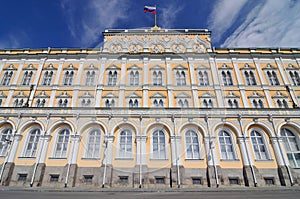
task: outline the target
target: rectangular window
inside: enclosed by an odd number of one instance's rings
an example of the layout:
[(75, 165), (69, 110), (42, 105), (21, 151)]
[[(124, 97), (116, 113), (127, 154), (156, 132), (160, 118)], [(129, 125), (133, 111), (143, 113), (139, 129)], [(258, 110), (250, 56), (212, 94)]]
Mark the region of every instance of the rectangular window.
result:
[(18, 181), (20, 181), (25, 182), (27, 178), (27, 174), (19, 174)]
[(84, 182), (87, 184), (92, 184), (93, 180), (93, 175), (84, 175)]
[(239, 179), (237, 178), (229, 178), (229, 184), (232, 185), (238, 185), (239, 183)]
[(155, 177), (155, 180), (156, 184), (165, 184), (165, 178), (163, 177)]
[(55, 175), (57, 174), (53, 175), (50, 175), (50, 182), (58, 182), (59, 178), (59, 175)]
[(203, 184), (201, 182), (201, 178), (197, 177), (193, 177), (195, 178), (192, 178), (192, 183), (198, 185)]
[(275, 184), (274, 179), (275, 178), (264, 178), (266, 186), (267, 185), (274, 185)]
[(128, 184), (128, 176), (119, 176), (120, 183), (123, 184)]

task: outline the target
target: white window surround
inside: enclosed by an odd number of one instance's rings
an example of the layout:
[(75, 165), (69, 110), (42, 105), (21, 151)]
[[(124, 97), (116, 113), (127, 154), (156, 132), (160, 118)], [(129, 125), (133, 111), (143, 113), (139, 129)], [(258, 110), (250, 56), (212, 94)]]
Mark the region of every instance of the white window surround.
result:
[[(150, 159), (153, 160), (168, 160), (168, 148), (169, 146), (167, 140), (167, 132), (162, 128), (157, 127), (155, 128), (151, 131), (150, 140)], [(164, 150), (163, 154), (158, 153), (159, 157), (154, 157), (154, 150), (153, 146), (154, 148), (153, 139), (153, 135), (155, 132), (159, 132), (161, 131), (164, 135)]]
[[(131, 159), (135, 158), (133, 156), (135, 152), (134, 149), (136, 148), (134, 147), (135, 135), (133, 129), (127, 126), (126, 126), (122, 128), (118, 131), (117, 138), (117, 148), (116, 146), (117, 154), (116, 159)], [(123, 151), (121, 154), (121, 133), (124, 132), (128, 132), (131, 133), (131, 138), (130, 143), (127, 142), (129, 137), (125, 136), (125, 150), (124, 154)], [(126, 152), (126, 151), (131, 148), (130, 152)], [(130, 144), (131, 144), (131, 146), (127, 145)], [(128, 135), (127, 133), (125, 134)]]
[(6, 141), (11, 140), (12, 134), (12, 128), (10, 127), (5, 127), (1, 129), (0, 136), (1, 134), (0, 139), (0, 157), (6, 156), (8, 146), (8, 142)]
[[(261, 161), (272, 160), (272, 159), (268, 142), (266, 137), (268, 136), (266, 134), (262, 129), (258, 128), (253, 128), (249, 129), (249, 135), (252, 148), (253, 152), (254, 158), (256, 161)], [(254, 131), (258, 132), (261, 136), (265, 149), (266, 157), (266, 159), (258, 159), (255, 154), (255, 151), (252, 139), (253, 136), (251, 136), (252, 131)]]
[[(86, 130), (85, 137), (83, 145), (84, 147), (83, 158), (86, 159), (100, 159), (100, 153), (102, 145), (103, 135), (101, 128), (97, 127), (99, 126), (94, 126), (92, 127), (91, 127)], [(96, 136), (96, 139), (99, 132), (100, 134), (100, 140), (97, 140), (100, 142), (94, 141), (92, 149), (93, 152), (90, 158), (89, 151), (92, 148), (89, 148), (90, 144), (90, 137), (92, 132), (96, 132), (97, 135), (94, 136), (94, 139)], [(99, 143), (99, 151), (96, 151), (96, 144)]]
[[(36, 125), (34, 125), (32, 126), (26, 130), (26, 134), (20, 156), (23, 157), (28, 158), (32, 158), (36, 157), (37, 154), (40, 146), (40, 142), (41, 132), (42, 132), (40, 127)], [(30, 153), (32, 154), (30, 155), (25, 154), (27, 153), (28, 145), (31, 137), (31, 133), (36, 130), (39, 130), (40, 131), (39, 135), (38, 140), (36, 140), (36, 135), (34, 138), (35, 140), (33, 141), (37, 141), (37, 142), (36, 149), (34, 154)]]
[[(184, 141), (185, 155), (185, 159), (188, 160), (203, 160), (202, 146), (201, 139), (201, 135), (197, 129), (195, 128), (188, 128), (184, 130)], [(192, 145), (192, 151), (193, 149), (192, 155), (193, 153), (192, 157), (193, 156), (192, 158), (188, 158), (188, 153), (187, 151), (188, 149), (186, 135), (188, 131), (190, 131), (196, 134), (197, 136), (198, 149), (199, 151), (198, 150), (199, 156), (197, 157), (195, 157), (194, 150), (194, 145)]]
[(281, 127), (280, 134), (281, 138), (283, 138), (283, 142), (285, 151), (289, 161), (292, 168), (300, 168), (300, 141), (299, 136), (296, 130), (293, 129), (288, 127), (283, 127), (282, 129)]
[[(70, 145), (70, 141), (72, 133), (70, 129), (66, 126), (62, 126), (55, 130), (54, 135), (55, 136), (53, 140), (53, 143), (50, 145), (52, 145), (51, 154), (50, 158), (53, 159), (66, 159), (68, 154)], [(55, 153), (56, 153), (58, 138), (59, 140), (59, 133), (65, 130), (68, 130), (69, 132), (69, 137), (68, 144), (65, 156), (59, 157), (57, 157)]]
[[(224, 128), (218, 129), (218, 142), (220, 153), (221, 157), (220, 155), (220, 160), (227, 161), (234, 161), (238, 160), (237, 145), (234, 138), (235, 138), (235, 134), (228, 128), (226, 127)], [(219, 136), (220, 132), (224, 132), (224, 131), (229, 134), (232, 148), (233, 151), (232, 152), (233, 158), (229, 159), (225, 159), (227, 158), (222, 157), (222, 152), (221, 147), (220, 140)], [(227, 149), (226, 152), (227, 154)], [(226, 157), (228, 158), (228, 156)]]

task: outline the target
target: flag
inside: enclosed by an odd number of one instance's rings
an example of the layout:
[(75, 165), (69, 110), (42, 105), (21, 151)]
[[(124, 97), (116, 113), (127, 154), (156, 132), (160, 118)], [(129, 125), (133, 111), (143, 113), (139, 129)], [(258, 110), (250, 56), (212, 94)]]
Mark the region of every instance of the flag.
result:
[(145, 6), (144, 8), (144, 12), (149, 12), (153, 14), (156, 14), (156, 7), (154, 6)]

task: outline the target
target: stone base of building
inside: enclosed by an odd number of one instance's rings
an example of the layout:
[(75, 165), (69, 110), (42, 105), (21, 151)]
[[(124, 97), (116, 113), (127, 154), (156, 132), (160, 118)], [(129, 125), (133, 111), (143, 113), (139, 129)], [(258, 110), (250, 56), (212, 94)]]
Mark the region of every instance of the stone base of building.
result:
[[(133, 188), (190, 188), (213, 187), (242, 186), (254, 187), (255, 186), (261, 187), (270, 186), (292, 186), (289, 173), (286, 167), (263, 169), (258, 169), (255, 167), (245, 166), (242, 168), (222, 168), (219, 166), (209, 166), (206, 168), (188, 168), (173, 166), (170, 168), (150, 168), (145, 165), (140, 166), (138, 165), (132, 168), (114, 167), (111, 165), (103, 165), (100, 167), (79, 167), (75, 164), (67, 165), (60, 167), (47, 166), (42, 164), (27, 166), (14, 165), (14, 163), (7, 163), (4, 168), (1, 184), (3, 186), (23, 186), (27, 187), (31, 186), (38, 187), (78, 187)], [(293, 185), (299, 184), (300, 172), (293, 169), (290, 169), (293, 179)]]

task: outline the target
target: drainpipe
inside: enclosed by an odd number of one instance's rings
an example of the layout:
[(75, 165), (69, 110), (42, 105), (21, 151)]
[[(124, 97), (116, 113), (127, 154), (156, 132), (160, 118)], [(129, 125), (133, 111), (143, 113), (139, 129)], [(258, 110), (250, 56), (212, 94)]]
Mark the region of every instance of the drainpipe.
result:
[(140, 143), (140, 155), (139, 159), (140, 157), (139, 172), (139, 188), (142, 188), (142, 117), (144, 116), (140, 115), (140, 135), (139, 139)]
[[(104, 171), (102, 183), (102, 188), (106, 187), (105, 186), (105, 182), (107, 169), (107, 153), (108, 143), (108, 139), (107, 141), (108, 135), (107, 137), (104, 144), (105, 144), (104, 155), (103, 161), (104, 163)], [(110, 114), (108, 118), (108, 132), (110, 129), (110, 122), (112, 117), (111, 114)]]
[[(30, 184), (30, 187), (34, 186), (33, 185), (36, 172), (37, 168), (41, 158), (42, 151), (44, 147), (44, 141), (46, 140), (43, 140), (40, 150), (37, 161), (36, 162), (33, 173)], [(46, 126), (46, 130), (45, 130), (43, 135), (45, 138), (47, 131), (50, 117), (50, 113), (47, 117)]]
[(211, 137), (209, 125), (208, 117), (206, 114), (205, 119), (206, 123), (209, 137), (209, 148), (212, 158), (212, 159), (214, 170), (216, 180), (216, 184), (217, 188), (219, 187), (219, 183), (218, 174), (217, 165), (216, 167), (213, 151), (212, 142)]
[[(0, 182), (2, 181), (2, 177), (5, 167), (6, 163), (7, 164), (9, 156), (11, 155), (11, 148), (14, 142), (14, 137), (13, 140), (7, 140), (7, 142), (6, 140), (7, 144), (9, 144), (8, 147), (4, 163), (3, 163), (0, 174)], [(18, 115), (18, 120), (17, 124), (16, 129), (14, 132), (13, 137), (17, 134), (17, 131), (19, 127), (19, 125), (21, 121), (21, 114)], [(9, 138), (11, 139), (11, 137)]]
[(177, 177), (178, 181), (177, 179), (178, 188), (180, 188), (181, 181), (180, 176), (180, 170), (178, 162), (178, 158), (177, 145), (177, 139), (176, 126), (175, 119), (175, 115), (173, 114), (171, 119), (173, 123), (174, 128), (175, 142), (175, 151), (176, 161), (177, 173)]
[(273, 115), (269, 115), (269, 121), (271, 122), (273, 130), (276, 136), (277, 141), (279, 146), (280, 154), (283, 160), (285, 168), (287, 169), (288, 174), (291, 184), (292, 187), (294, 184), (293, 177), (291, 173), (290, 169), (285, 159), (283, 151), (280, 143), (279, 142), (279, 138), (277, 132), (276, 134), (276, 130), (272, 116)]
[(246, 144), (246, 136), (243, 130), (243, 128), (241, 122), (241, 116), (239, 115), (238, 119), (240, 127), (243, 137), (245, 147), (246, 153), (247, 158), (249, 163), (250, 168), (253, 178), (254, 183), (254, 187), (257, 187), (257, 181), (253, 166), (251, 160), (250, 162), (250, 158), (248, 148)]
[[(67, 171), (66, 177), (65, 179), (65, 183), (64, 187), (66, 188), (67, 186), (69, 174), (71, 165), (72, 164), (73, 156), (75, 145), (76, 140), (74, 139), (73, 138), (73, 142), (71, 138), (72, 147), (71, 154), (70, 152), (69, 157)], [(76, 118), (76, 127), (74, 136), (78, 135), (77, 134), (78, 123), (79, 119), (79, 115), (77, 115)]]

